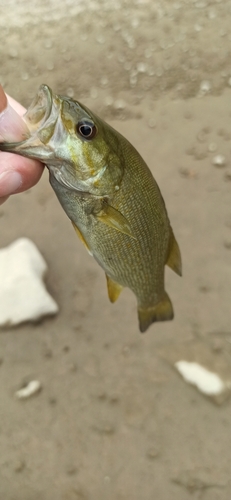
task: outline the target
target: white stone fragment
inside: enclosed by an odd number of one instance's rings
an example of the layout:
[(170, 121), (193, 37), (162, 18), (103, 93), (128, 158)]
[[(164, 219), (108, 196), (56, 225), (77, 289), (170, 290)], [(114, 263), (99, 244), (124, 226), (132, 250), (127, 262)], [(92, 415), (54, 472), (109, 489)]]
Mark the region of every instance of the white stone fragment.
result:
[(115, 99), (114, 106), (116, 110), (124, 110), (126, 106), (126, 104), (124, 100), (122, 99), (117, 99), (116, 101)]
[(15, 394), (18, 399), (26, 399), (32, 396), (41, 390), (41, 383), (37, 380), (32, 380), (34, 381), (30, 381), (26, 387), (24, 387), (16, 392)]
[(0, 249), (0, 327), (5, 326), (16, 325), (26, 321), (35, 321), (47, 315), (52, 315), (58, 313), (58, 306), (54, 300), (47, 291), (43, 282), (44, 276), (47, 270), (46, 262), (33, 242), (26, 238), (20, 238), (7, 247)]
[(200, 87), (200, 91), (202, 95), (208, 94), (211, 90), (212, 86), (210, 81), (206, 80), (205, 80), (201, 82)]
[(213, 165), (217, 167), (222, 167), (226, 166), (226, 159), (224, 155), (220, 154), (219, 154), (215, 156), (212, 161)]
[(181, 360), (175, 363), (175, 366), (186, 382), (195, 385), (199, 391), (209, 396), (213, 396), (220, 395), (223, 391), (227, 389), (227, 384), (215, 373), (208, 370), (201, 365), (195, 362), (190, 362)]

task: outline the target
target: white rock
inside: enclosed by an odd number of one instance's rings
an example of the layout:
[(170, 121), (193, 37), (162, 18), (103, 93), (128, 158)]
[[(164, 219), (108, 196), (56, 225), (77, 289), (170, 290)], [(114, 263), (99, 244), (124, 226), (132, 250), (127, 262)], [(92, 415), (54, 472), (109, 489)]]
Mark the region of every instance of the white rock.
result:
[(43, 282), (44, 276), (47, 270), (46, 262), (33, 242), (26, 238), (20, 238), (6, 248), (0, 249), (0, 327), (5, 326), (16, 325), (26, 321), (35, 321), (47, 315), (52, 315), (58, 313), (58, 306), (54, 300), (47, 291)]
[(220, 154), (219, 154), (215, 156), (212, 161), (213, 165), (215, 165), (217, 167), (222, 167), (226, 166), (226, 159), (224, 155)]
[(16, 392), (15, 394), (18, 399), (26, 399), (32, 396), (41, 390), (41, 383), (37, 380), (32, 380), (34, 381), (30, 381), (26, 387), (24, 387)]
[(209, 396), (215, 396), (220, 394), (227, 389), (227, 384), (215, 373), (208, 370), (199, 364), (195, 362), (190, 362), (181, 360), (175, 363), (175, 366), (184, 379), (188, 382), (196, 386), (198, 390), (205, 394)]

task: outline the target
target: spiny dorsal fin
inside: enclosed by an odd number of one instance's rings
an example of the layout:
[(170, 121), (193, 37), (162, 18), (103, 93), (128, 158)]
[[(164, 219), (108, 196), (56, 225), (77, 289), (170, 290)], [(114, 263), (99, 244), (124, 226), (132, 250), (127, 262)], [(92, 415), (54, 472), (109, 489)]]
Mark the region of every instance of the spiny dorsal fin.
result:
[(136, 239), (134, 235), (132, 234), (132, 230), (130, 225), (126, 218), (117, 210), (113, 207), (105, 203), (102, 210), (101, 209), (100, 213), (96, 214), (97, 219), (101, 222), (135, 239)]
[(74, 228), (78, 236), (84, 245), (88, 252), (91, 256), (93, 255), (87, 243), (86, 242), (86, 241), (81, 232), (74, 222), (72, 221), (71, 221)]
[(172, 320), (174, 316), (173, 307), (170, 299), (167, 293), (164, 291), (164, 295), (161, 301), (157, 304), (147, 308), (143, 307), (138, 307), (138, 312), (139, 324), (140, 330), (142, 333), (146, 331), (151, 324), (158, 321), (165, 321)]
[(170, 268), (180, 276), (182, 276), (182, 266), (181, 255), (179, 247), (174, 235), (172, 228), (170, 228), (171, 230), (169, 245), (169, 251), (166, 263)]
[(118, 298), (123, 288), (123, 286), (114, 281), (106, 274), (107, 283), (108, 295), (111, 302), (114, 303)]

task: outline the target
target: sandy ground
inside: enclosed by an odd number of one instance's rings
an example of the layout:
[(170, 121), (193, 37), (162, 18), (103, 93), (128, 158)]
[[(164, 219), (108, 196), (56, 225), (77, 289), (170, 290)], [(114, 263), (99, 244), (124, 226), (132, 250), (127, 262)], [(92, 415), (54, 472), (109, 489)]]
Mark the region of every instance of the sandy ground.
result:
[[(35, 242), (49, 265), (47, 287), (60, 306), (60, 314), (37, 325), (29, 324), (0, 333), (0, 500), (231, 500), (231, 452), (230, 401), (228, 396), (215, 403), (184, 382), (173, 367), (178, 359), (196, 360), (231, 381), (231, 315), (230, 298), (231, 276), (231, 162), (230, 100), (231, 90), (230, 48), (231, 44), (231, 2), (183, 0), (141, 1), (29, 1), (19, 2), (0, 0), (0, 79), (8, 92), (27, 106), (41, 83), (47, 83), (57, 92), (76, 97), (106, 119), (133, 143), (146, 160), (160, 186), (183, 257), (184, 275), (181, 279), (166, 269), (166, 288), (174, 303), (175, 317), (173, 322), (153, 325), (144, 336), (138, 333), (135, 298), (127, 289), (115, 305), (108, 302), (104, 274), (77, 239), (72, 227), (57, 201), (45, 173), (40, 183), (31, 191), (11, 198), (0, 210), (0, 246), (4, 247), (18, 237), (27, 236)], [(42, 382), (42, 391), (35, 397), (23, 402), (15, 399), (15, 391), (32, 378)], [(224, 155), (224, 165), (218, 168), (212, 163), (216, 155)]]

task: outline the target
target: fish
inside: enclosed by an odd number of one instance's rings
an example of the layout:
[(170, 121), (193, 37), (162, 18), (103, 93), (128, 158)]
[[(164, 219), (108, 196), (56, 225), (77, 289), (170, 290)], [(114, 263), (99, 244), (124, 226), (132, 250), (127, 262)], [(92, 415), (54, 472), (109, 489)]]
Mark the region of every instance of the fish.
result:
[(180, 276), (182, 275), (181, 253), (170, 223), (165, 204), (159, 188), (150, 170), (138, 152), (128, 140), (84, 105), (74, 99), (53, 93), (49, 86), (42, 84), (23, 118), (29, 130), (27, 136), (18, 142), (8, 142), (0, 143), (0, 150), (14, 153), (43, 162), (49, 170), (50, 183), (60, 203), (70, 220), (76, 232), (88, 251), (105, 271), (109, 299), (114, 304), (124, 287), (128, 287), (136, 297), (140, 332), (145, 332), (153, 322), (171, 320), (174, 316), (173, 305), (165, 289), (164, 281), (165, 265), (167, 265)]

